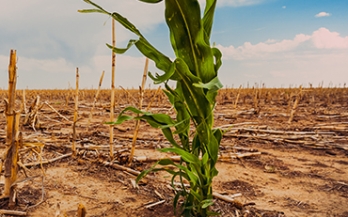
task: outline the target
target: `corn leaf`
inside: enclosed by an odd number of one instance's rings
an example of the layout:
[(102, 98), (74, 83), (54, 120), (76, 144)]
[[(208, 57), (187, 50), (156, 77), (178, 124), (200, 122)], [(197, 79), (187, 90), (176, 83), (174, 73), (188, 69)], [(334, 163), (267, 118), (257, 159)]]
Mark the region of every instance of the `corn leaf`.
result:
[(177, 154), (180, 155), (183, 160), (189, 163), (192, 163), (198, 165), (200, 164), (200, 161), (198, 157), (197, 156), (190, 153), (182, 149), (173, 147), (174, 148), (164, 148), (159, 150), (162, 152), (172, 152)]
[(211, 31), (212, 28), (214, 15), (216, 4), (217, 1), (215, 0), (207, 0), (206, 3), (205, 12), (204, 10), (204, 15), (203, 20), (202, 18), (204, 28), (206, 35), (206, 42), (208, 45), (210, 39)]
[(213, 200), (211, 199), (205, 199), (207, 200), (203, 200), (202, 203), (202, 207), (203, 209), (208, 207), (214, 204)]
[(164, 0), (140, 0), (138, 1), (149, 3), (158, 3)]
[(195, 75), (199, 76), (199, 61), (196, 56), (195, 43), (195, 39), (197, 35), (201, 28), (201, 24), (200, 9), (198, 1), (194, 0), (165, 0), (166, 7), (165, 14), (166, 21), (170, 31), (170, 39), (176, 56), (182, 58), (187, 64), (189, 68)]

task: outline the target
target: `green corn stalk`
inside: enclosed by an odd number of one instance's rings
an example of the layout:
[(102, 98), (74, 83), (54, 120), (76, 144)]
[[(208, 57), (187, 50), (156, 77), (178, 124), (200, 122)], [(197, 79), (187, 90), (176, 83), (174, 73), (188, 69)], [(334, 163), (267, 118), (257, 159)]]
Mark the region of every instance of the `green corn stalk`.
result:
[[(134, 107), (127, 107), (119, 115), (116, 121), (108, 124), (120, 124), (127, 120), (136, 119), (146, 120), (152, 127), (161, 129), (167, 140), (171, 143), (172, 147), (159, 150), (163, 152), (171, 152), (181, 156), (180, 164), (168, 159), (160, 160), (151, 168), (142, 172), (137, 178), (137, 182), (149, 173), (164, 170), (172, 175), (172, 185), (176, 193), (173, 201), (174, 211), (179, 208), (181, 216), (199, 216), (204, 217), (218, 214), (211, 212), (209, 208), (213, 203), (212, 179), (218, 174), (216, 167), (220, 142), (222, 138), (221, 130), (213, 128), (214, 119), (213, 112), (216, 102), (216, 96), (222, 85), (217, 76), (218, 70), (222, 64), (221, 60), (222, 54), (218, 49), (210, 45), (210, 38), (216, 4), (216, 0), (207, 0), (203, 16), (201, 16), (200, 6), (197, 0), (164, 0), (165, 6), (165, 19), (170, 32), (170, 41), (176, 57), (173, 61), (152, 46), (135, 26), (123, 16), (115, 12), (111, 13), (89, 0), (84, 0), (87, 4), (93, 5), (93, 9), (78, 10), (84, 14), (95, 12), (109, 15), (124, 27), (135, 34), (139, 38), (130, 40), (126, 48), (119, 48), (106, 44), (110, 49), (119, 54), (125, 53), (131, 46), (135, 46), (144, 55), (155, 62), (157, 68), (163, 73), (154, 75), (149, 71), (149, 77), (157, 84), (164, 84), (165, 88), (164, 92), (175, 109), (176, 113), (175, 120), (166, 114), (154, 114), (150, 112), (141, 111)], [(179, 189), (174, 185), (174, 181), (177, 177), (183, 184)], [(138, 0), (147, 3), (159, 3), (163, 0)], [(171, 88), (168, 84), (169, 79), (177, 83), (175, 89)], [(190, 190), (184, 187), (184, 179), (190, 183)], [(136, 117), (127, 115), (128, 112), (136, 113)], [(171, 165), (176, 169), (168, 169), (168, 167), (157, 167)], [(183, 205), (178, 207), (180, 199), (183, 199)], [(177, 139), (173, 138), (175, 134), (179, 135)]]

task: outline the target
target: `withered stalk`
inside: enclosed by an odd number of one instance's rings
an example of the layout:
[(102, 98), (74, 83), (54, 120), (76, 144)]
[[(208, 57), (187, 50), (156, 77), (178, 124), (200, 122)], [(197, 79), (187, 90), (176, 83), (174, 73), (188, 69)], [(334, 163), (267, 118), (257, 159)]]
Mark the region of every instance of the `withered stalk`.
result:
[(72, 150), (73, 156), (76, 156), (76, 125), (78, 117), (78, 108), (79, 98), (78, 100), (79, 92), (79, 71), (77, 67), (76, 69), (76, 81), (75, 98), (75, 106), (74, 111), (73, 128), (73, 133)]
[(3, 160), (5, 165), (4, 171), (5, 183), (4, 189), (2, 197), (10, 197), (15, 188), (11, 188), (12, 184), (16, 181), (17, 177), (17, 171), (18, 151), (19, 141), (18, 137), (19, 133), (19, 113), (15, 112), (16, 80), (17, 76), (16, 69), (16, 50), (11, 50), (10, 55), (10, 61), (8, 70), (9, 74), (8, 99), (9, 100), (5, 100), (6, 117), (7, 125), (6, 146), (6, 150), (3, 155), (1, 160), (1, 167)]
[[(116, 56), (115, 52), (112, 52), (112, 69), (111, 88), (111, 94), (110, 113), (110, 121), (112, 122), (114, 121), (114, 117), (115, 97), (115, 72)], [(109, 132), (110, 136), (109, 138), (110, 152), (109, 154), (111, 159), (115, 158), (114, 157), (113, 151), (114, 152), (113, 144), (114, 136), (114, 127), (111, 123), (111, 125), (109, 125)], [(112, 46), (115, 47), (116, 43), (115, 24), (114, 19), (112, 19)]]
[[(140, 88), (140, 96), (138, 108), (140, 111), (142, 108), (143, 100), (144, 96), (145, 86), (147, 77), (148, 67), (148, 62), (149, 62), (148, 58), (146, 58), (144, 70), (142, 80), (142, 84)], [(140, 124), (140, 120), (136, 120), (135, 130), (134, 133), (131, 146), (131, 151), (128, 164), (129, 163), (130, 165), (131, 163), (132, 162), (135, 150), (135, 146), (138, 134)]]
[(98, 89), (94, 97), (94, 99), (92, 107), (90, 111), (89, 117), (86, 129), (87, 132), (89, 130), (89, 126), (92, 118), (93, 111), (96, 105), (97, 100), (99, 95), (102, 83), (104, 77), (105, 71), (103, 71), (99, 81)]

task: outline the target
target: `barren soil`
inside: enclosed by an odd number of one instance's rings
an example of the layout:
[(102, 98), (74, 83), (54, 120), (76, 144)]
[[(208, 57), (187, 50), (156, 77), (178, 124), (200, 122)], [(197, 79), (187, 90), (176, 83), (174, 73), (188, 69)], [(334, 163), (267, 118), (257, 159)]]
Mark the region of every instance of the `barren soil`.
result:
[[(332, 90), (307, 90), (299, 100), (292, 122), (288, 123), (289, 118), (298, 90), (265, 90), (256, 98), (255, 92), (245, 90), (240, 95), (238, 103), (235, 108), (237, 90), (222, 90), (219, 95), (215, 114), (216, 120), (215, 125), (226, 131), (220, 148), (221, 159), (217, 166), (220, 174), (214, 179), (214, 192), (235, 198), (233, 204), (216, 198), (213, 208), (223, 216), (261, 216), (265, 217), (288, 216), (324, 216), (341, 217), (348, 216), (348, 105), (347, 88)], [(109, 125), (104, 124), (109, 118), (109, 102), (106, 96), (98, 101), (88, 128), (88, 119), (92, 106), (93, 98), (81, 95), (79, 105), (76, 144), (78, 153), (76, 158), (66, 155), (71, 153), (72, 137), (72, 123), (74, 112), (74, 98), (59, 98), (69, 93), (56, 91), (42, 98), (40, 104), (46, 100), (51, 106), (43, 105), (37, 114), (38, 120), (34, 126), (21, 126), (24, 146), (19, 152), (20, 160), (27, 168), (20, 168), (17, 188), (17, 204), (14, 209), (27, 212), (27, 216), (45, 217), (50, 216), (76, 216), (78, 204), (83, 204), (87, 210), (87, 216), (117, 216), (121, 217), (138, 216), (175, 216), (172, 209), (173, 190), (169, 187), (170, 177), (165, 173), (151, 174), (150, 178), (145, 179), (137, 186), (133, 183), (136, 177), (130, 170), (126, 171), (110, 165), (108, 154), (109, 134)], [(148, 168), (159, 158), (169, 156), (159, 152), (158, 148), (170, 146), (158, 129), (153, 129), (142, 121), (136, 145), (136, 160), (129, 166), (125, 163), (129, 156), (129, 146), (132, 140), (134, 129), (134, 122), (128, 122), (114, 128), (114, 151), (116, 160), (112, 163), (139, 171)], [(144, 108), (153, 99), (149, 111), (174, 114), (164, 97), (155, 96), (154, 91), (148, 94)], [(5, 145), (5, 118), (4, 103), (0, 105), (0, 142)], [(125, 105), (132, 104), (131, 96), (127, 94), (116, 103), (116, 116)], [(2, 199), (0, 203), (1, 209), (8, 209), (8, 199)], [(28, 94), (28, 108), (35, 97)], [(57, 157), (62, 159), (49, 163), (44, 162)], [(145, 207), (161, 200), (159, 205)], [(34, 166), (29, 163), (42, 162)], [(18, 97), (18, 105), (22, 98)], [(60, 117), (52, 108), (59, 112)], [(135, 91), (129, 94), (137, 95)], [(21, 120), (25, 117), (24, 111)]]

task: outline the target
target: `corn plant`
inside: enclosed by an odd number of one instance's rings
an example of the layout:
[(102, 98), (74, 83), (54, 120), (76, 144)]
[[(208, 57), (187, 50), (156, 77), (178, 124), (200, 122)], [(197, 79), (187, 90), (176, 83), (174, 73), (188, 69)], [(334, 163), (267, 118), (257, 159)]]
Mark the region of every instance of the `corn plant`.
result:
[[(141, 119), (146, 121), (153, 127), (161, 129), (167, 140), (171, 143), (172, 147), (160, 149), (160, 151), (174, 153), (181, 156), (180, 164), (168, 159), (160, 160), (151, 168), (142, 172), (138, 177), (137, 182), (150, 172), (164, 170), (172, 175), (172, 185), (176, 193), (173, 201), (174, 205), (174, 211), (179, 210), (182, 216), (209, 216), (215, 214), (209, 208), (213, 203), (212, 180), (218, 173), (216, 167), (219, 147), (222, 136), (222, 131), (213, 128), (214, 117), (213, 113), (216, 102), (216, 96), (218, 91), (222, 86), (217, 76), (217, 72), (221, 65), (221, 52), (216, 48), (210, 45), (210, 38), (216, 4), (216, 0), (206, 0), (205, 10), (202, 17), (198, 0), (164, 0), (165, 6), (165, 18), (170, 34), (170, 41), (176, 57), (173, 61), (154, 47), (148, 41), (134, 25), (120, 14), (115, 12), (111, 13), (89, 0), (84, 0), (88, 4), (93, 5), (93, 9), (80, 10), (80, 12), (87, 13), (95, 12), (109, 15), (139, 38), (130, 40), (126, 48), (118, 48), (107, 44), (115, 53), (124, 54), (131, 46), (135, 46), (144, 55), (155, 62), (156, 67), (162, 72), (154, 75), (149, 72), (149, 77), (157, 84), (162, 84), (166, 87), (164, 91), (176, 112), (176, 118), (172, 119), (169, 115), (141, 111), (134, 107), (127, 107), (119, 115), (116, 121), (108, 124), (118, 124), (131, 119)], [(139, 0), (148, 3), (159, 3), (163, 0)], [(180, 180), (182, 187), (174, 186), (174, 180)], [(175, 88), (171, 88), (168, 84), (170, 80), (176, 83)], [(184, 185), (186, 179), (191, 187), (187, 190)], [(132, 116), (126, 114), (130, 112), (137, 114)], [(174, 169), (168, 169), (167, 165), (172, 165)], [(178, 207), (179, 201), (183, 201), (182, 205)]]

